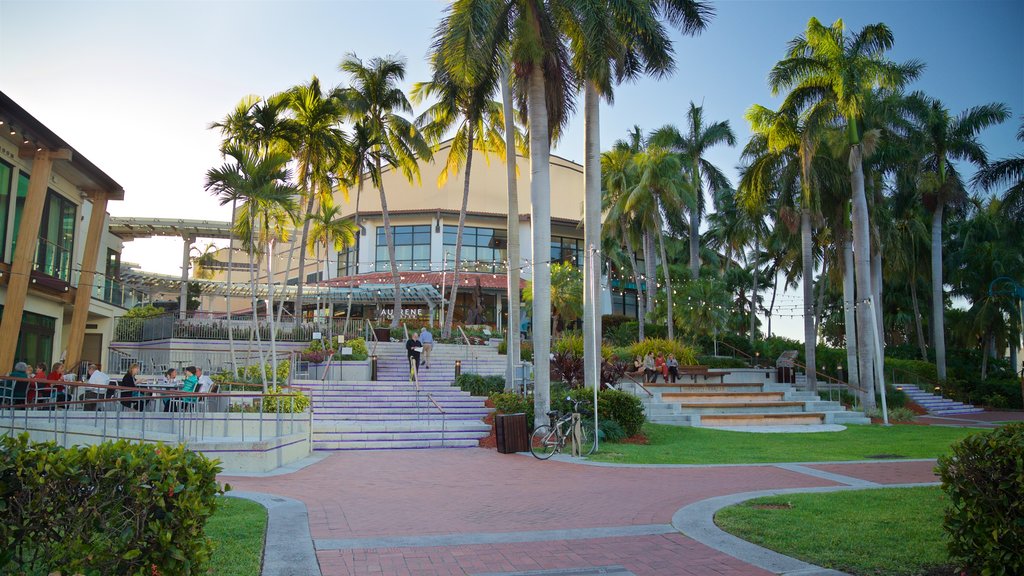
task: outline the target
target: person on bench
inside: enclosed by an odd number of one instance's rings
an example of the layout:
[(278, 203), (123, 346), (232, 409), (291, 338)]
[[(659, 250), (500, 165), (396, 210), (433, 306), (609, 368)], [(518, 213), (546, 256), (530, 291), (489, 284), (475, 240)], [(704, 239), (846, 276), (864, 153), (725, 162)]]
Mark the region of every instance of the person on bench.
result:
[(669, 355), (666, 361), (666, 365), (668, 372), (668, 381), (672, 383), (676, 383), (679, 376), (679, 363), (674, 354), (669, 354)]

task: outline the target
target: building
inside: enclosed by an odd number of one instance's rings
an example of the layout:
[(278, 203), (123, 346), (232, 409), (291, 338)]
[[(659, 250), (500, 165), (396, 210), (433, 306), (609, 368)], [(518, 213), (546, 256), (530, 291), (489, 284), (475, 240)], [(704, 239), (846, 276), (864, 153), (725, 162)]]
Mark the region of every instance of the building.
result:
[[(465, 173), (450, 174), (439, 186), (439, 181), (450, 147), (450, 141), (440, 145), (432, 160), (419, 163), (420, 179), (410, 182), (400, 172), (385, 168), (381, 178), (386, 194), (401, 284), (430, 286), (447, 296), (455, 266), (454, 255)], [(455, 314), (456, 321), (503, 326), (507, 321), (507, 178), (504, 159), (475, 152), (471, 177), (460, 267), (461, 279)], [(276, 285), (295, 285), (301, 276), (309, 286), (318, 283), (330, 286), (392, 285), (379, 190), (367, 180), (361, 193), (355, 189), (335, 192), (335, 201), (346, 218), (354, 222), (358, 205), (358, 233), (355, 245), (339, 253), (329, 252), (320, 259), (308, 256), (304, 270), (298, 270), (299, 231), (292, 236), (296, 243), (282, 242), (277, 245), (273, 261)], [(551, 161), (551, 245), (544, 251), (533, 250), (530, 223), (529, 157), (518, 156), (519, 230), (522, 278), (529, 281), (532, 262), (560, 261), (581, 265), (584, 254), (582, 219), (584, 182), (583, 166), (552, 154)], [(385, 297), (377, 304), (351, 307), (352, 318), (390, 318), (394, 305)], [(635, 294), (631, 308), (620, 293), (615, 304), (609, 290), (602, 290), (601, 313), (636, 313)], [(426, 319), (435, 311), (428, 301), (403, 301), (403, 316), (408, 319)], [(314, 293), (304, 302), (308, 317), (316, 306)], [(226, 261), (226, 249), (217, 255), (218, 261)], [(335, 316), (349, 312), (336, 307)], [(245, 274), (237, 276), (235, 282), (244, 281)], [(240, 258), (236, 240), (235, 261)], [(266, 282), (265, 269), (259, 281)]]
[(0, 371), (8, 372), (16, 361), (51, 363), (63, 358), (72, 366), (81, 360), (98, 361), (107, 358), (114, 318), (136, 304), (136, 294), (118, 282), (122, 241), (107, 230), (107, 202), (123, 200), (125, 193), (119, 184), (5, 94), (0, 91), (0, 305), (3, 309), (0, 324)]

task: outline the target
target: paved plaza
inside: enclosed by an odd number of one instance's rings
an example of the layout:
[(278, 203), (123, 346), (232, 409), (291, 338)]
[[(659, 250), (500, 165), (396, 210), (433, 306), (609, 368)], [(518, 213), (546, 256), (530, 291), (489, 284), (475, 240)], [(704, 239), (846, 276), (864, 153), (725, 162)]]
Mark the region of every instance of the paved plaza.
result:
[[(716, 497), (780, 489), (827, 489), (936, 482), (933, 460), (808, 464), (693, 466), (600, 466), (560, 461), (540, 461), (525, 455), (504, 455), (488, 449), (361, 451), (334, 453), (295, 472), (264, 477), (221, 477), (236, 490), (292, 498), (306, 505), (309, 529), (323, 576), (358, 574), (443, 575), (522, 573), (672, 575), (754, 575), (771, 573), (680, 533), (679, 526), (688, 520), (682, 508)], [(305, 574), (288, 568), (279, 573)], [(590, 566), (604, 570), (577, 571)]]

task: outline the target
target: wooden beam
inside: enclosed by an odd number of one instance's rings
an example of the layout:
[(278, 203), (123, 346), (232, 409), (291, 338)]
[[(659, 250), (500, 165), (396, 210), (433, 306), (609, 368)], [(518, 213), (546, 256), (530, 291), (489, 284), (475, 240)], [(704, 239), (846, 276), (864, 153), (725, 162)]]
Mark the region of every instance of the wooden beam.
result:
[[(90, 196), (93, 204), (89, 222), (78, 285), (76, 293), (69, 334), (67, 352), (65, 363), (69, 371), (75, 369), (81, 357), (87, 319), (93, 291), (93, 284), (96, 277), (98, 257), (106, 215), (106, 210), (108, 195), (104, 193), (91, 192)], [(98, 363), (103, 363), (101, 358), (88, 360)]]
[(38, 236), (50, 177), (54, 160), (71, 156), (69, 151), (52, 151), (44, 149), (34, 152), (30, 179), (17, 237), (17, 243), (11, 266), (11, 275), (9, 279), (2, 317), (0, 321), (0, 370), (3, 374), (12, 369), (15, 361), (16, 347), (24, 312), (24, 307), (30, 281), (30, 276), (38, 246)]

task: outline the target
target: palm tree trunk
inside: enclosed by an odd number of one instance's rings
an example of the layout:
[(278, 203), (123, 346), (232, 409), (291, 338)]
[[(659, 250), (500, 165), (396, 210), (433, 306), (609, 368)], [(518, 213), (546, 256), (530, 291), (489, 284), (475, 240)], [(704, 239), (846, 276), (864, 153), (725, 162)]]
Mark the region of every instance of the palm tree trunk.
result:
[[(228, 332), (230, 363), (233, 373), (237, 375), (237, 366), (235, 346), (233, 335), (232, 312), (232, 300), (230, 295), (232, 291), (233, 249), (233, 232), (229, 238), (228, 255), (228, 267), (226, 280), (228, 296), (226, 298), (226, 316), (228, 328)], [(231, 220), (232, 231), (235, 223), (236, 213), (236, 199), (232, 199)]]
[(861, 145), (851, 144), (849, 160), (853, 201), (852, 222), (853, 226), (856, 294), (858, 302), (856, 306), (858, 361), (858, 371), (862, 392), (862, 406), (867, 410), (875, 408), (874, 363), (873, 343), (874, 318), (869, 307), (864, 303), (871, 294), (870, 249), (869, 219), (865, 193)]
[(638, 341), (643, 341), (645, 338), (645, 326), (646, 302), (645, 295), (641, 287), (641, 283), (639, 267), (636, 260), (636, 254), (629, 231), (623, 226), (622, 231), (630, 262), (637, 294), (638, 330)]
[(750, 309), (750, 322), (749, 341), (752, 345), (755, 339), (756, 327), (756, 313), (757, 299), (758, 277), (759, 270), (758, 263), (758, 258), (760, 250), (759, 239), (755, 232), (755, 243), (753, 259), (753, 274), (752, 291)]
[[(380, 178), (379, 191), (382, 211), (383, 225), (385, 229), (385, 237), (388, 250), (389, 259), (394, 289), (394, 308), (393, 315), (390, 327), (395, 329), (399, 325), (401, 314), (402, 296), (400, 278), (399, 272), (397, 268), (395, 248), (384, 186), (383, 177)], [(376, 168), (377, 174), (381, 174), (381, 166), (380, 157), (376, 156)]]
[[(303, 317), (303, 291), (305, 280), (305, 269), (306, 249), (308, 238), (310, 223), (310, 216), (313, 212), (315, 201), (315, 189), (309, 191), (309, 197), (307, 201), (306, 208), (303, 219), (303, 225), (301, 239), (299, 246), (299, 255), (298, 274), (293, 314), (296, 323), (300, 322)], [(290, 251), (289, 256), (288, 273), (291, 273), (291, 262), (292, 254)], [(284, 302), (284, 297), (280, 306), (283, 308)], [(286, 285), (287, 283), (287, 273), (286, 275)]]
[(514, 366), (521, 361), (520, 322), (521, 313), (520, 298), (520, 269), (519, 214), (517, 180), (517, 153), (515, 143), (515, 130), (512, 99), (509, 81), (509, 68), (507, 62), (501, 66), (501, 88), (503, 108), (506, 151), (506, 166), (508, 203), (507, 218), (507, 289), (509, 305), (507, 334), (508, 338), (507, 352), (508, 356), (506, 370), (506, 390), (514, 389)]
[(922, 359), (926, 363), (928, 360), (927, 346), (925, 340), (919, 303), (917, 295), (916, 283), (916, 275), (910, 280), (910, 287), (917, 340)]
[(544, 425), (547, 421), (546, 413), (550, 410), (550, 394), (551, 288), (549, 247), (551, 242), (550, 185), (550, 149), (547, 108), (543, 70), (539, 65), (534, 65), (528, 80), (528, 103), (530, 127), (531, 201), (531, 218), (533, 257), (533, 330), (535, 375), (534, 403), (535, 426)]
[(858, 387), (860, 382), (858, 376), (857, 335), (855, 309), (854, 260), (852, 246), (852, 239), (849, 232), (842, 234), (843, 266), (844, 321), (845, 327), (848, 377), (847, 381), (851, 386)]
[(939, 200), (932, 215), (931, 230), (931, 266), (933, 342), (938, 378), (943, 382), (946, 378), (946, 360), (944, 334), (944, 305), (942, 271), (942, 232), (944, 204)]
[(981, 367), (980, 380), (984, 382), (987, 378), (988, 364), (989, 360), (990, 338), (987, 333), (982, 338), (981, 352), (982, 360)]
[[(601, 319), (597, 302), (600, 271), (600, 258), (594, 251), (600, 247), (601, 229), (601, 183), (599, 94), (593, 82), (586, 82), (584, 94), (584, 114), (585, 148), (584, 167), (585, 185), (584, 208), (584, 243), (585, 255), (583, 265), (583, 322), (584, 344), (584, 386), (595, 389), (599, 385), (600, 373), (600, 361), (599, 346), (601, 335)], [(671, 335), (671, 306), (669, 314)]]
[(768, 315), (768, 323), (767, 334), (766, 336), (770, 338), (772, 335), (772, 320), (774, 305), (776, 301), (778, 282), (778, 271), (777, 267), (773, 267), (773, 276), (774, 278), (773, 283), (772, 298), (769, 306)]
[[(664, 234), (658, 234), (660, 252), (660, 256), (662, 261), (663, 272), (665, 276), (665, 282), (667, 306), (667, 335), (669, 340), (674, 340), (673, 303), (673, 293), (666, 249), (664, 239)], [(659, 219), (659, 230), (661, 224)]]
[(656, 297), (657, 273), (654, 241), (649, 231), (645, 229), (642, 238), (644, 255), (645, 261), (646, 287), (648, 308), (647, 313), (653, 311)]
[(823, 267), (817, 284), (818, 293), (816, 297), (815, 314), (815, 337), (820, 333), (821, 320), (823, 315), (825, 293), (827, 281), (827, 269), (828, 259), (823, 260)]
[(817, 392), (816, 369), (816, 346), (815, 309), (813, 297), (813, 277), (814, 265), (812, 241), (811, 216), (809, 207), (804, 207), (801, 211), (802, 276), (804, 312), (803, 317), (804, 323), (806, 376), (808, 385), (812, 392)]
[(460, 279), (462, 243), (470, 188), (470, 178), (472, 166), (474, 139), (473, 123), (467, 120), (467, 138), (468, 144), (462, 200), (459, 216), (455, 253), (455, 269), (453, 275), (453, 280), (450, 292), (450, 301), (442, 331), (442, 338), (449, 338), (451, 333), (457, 294)]
[[(252, 328), (255, 333), (258, 355), (263, 392), (266, 393), (265, 357), (263, 352), (258, 319), (258, 304), (256, 286), (257, 271), (253, 261), (256, 260), (253, 249), (255, 245), (255, 228), (256, 226), (254, 210), (250, 209), (250, 234), (249, 251), (251, 292), (252, 304)], [(268, 310), (268, 316), (272, 316), (272, 311)]]
[[(269, 333), (271, 352), (271, 378), (272, 386), (277, 387), (277, 365), (276, 342), (276, 327), (272, 312), (268, 314), (269, 326)], [(268, 292), (268, 310), (273, 310), (274, 294), (274, 287), (275, 283), (273, 275), (272, 258), (273, 260), (273, 241), (268, 241), (267, 252)]]
[(699, 279), (700, 265), (700, 230), (701, 212), (700, 208), (703, 201), (703, 192), (699, 161), (695, 161), (693, 167), (693, 179), (695, 196), (697, 196), (695, 205), (689, 212), (689, 259), (689, 266), (692, 280)]
[(876, 249), (872, 251), (871, 260), (873, 297), (875, 302), (875, 315), (876, 329), (878, 332), (878, 340), (880, 349), (878, 351), (880, 357), (875, 360), (884, 366), (885, 353), (884, 322), (882, 292), (883, 288), (882, 275), (882, 260), (880, 247), (876, 245)]

